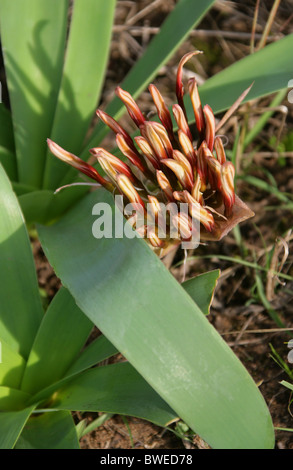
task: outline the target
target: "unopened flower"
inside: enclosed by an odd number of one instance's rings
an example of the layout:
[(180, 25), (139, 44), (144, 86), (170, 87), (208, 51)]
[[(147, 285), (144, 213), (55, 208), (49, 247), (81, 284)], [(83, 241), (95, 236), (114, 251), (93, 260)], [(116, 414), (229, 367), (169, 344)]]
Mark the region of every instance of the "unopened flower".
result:
[[(126, 159), (126, 163), (100, 147), (89, 150), (97, 159), (106, 176), (101, 176), (96, 169), (60, 147), (48, 139), (48, 145), (54, 155), (68, 163), (95, 180), (108, 190), (122, 195), (128, 203), (135, 204), (146, 215), (146, 207), (150, 207), (154, 222), (152, 226), (145, 224), (137, 228), (141, 236), (145, 237), (153, 248), (164, 254), (170, 247), (190, 238), (200, 228), (200, 240), (219, 240), (240, 222), (254, 215), (252, 211), (235, 194), (234, 184), (235, 170), (232, 162), (227, 161), (223, 143), (220, 136), (216, 135), (216, 126), (214, 114), (209, 104), (202, 106), (195, 78), (189, 79), (187, 86), (194, 114), (195, 130), (189, 125), (183, 100), (184, 90), (182, 79), (183, 65), (200, 50), (186, 54), (180, 61), (176, 79), (176, 87), (177, 103), (171, 107), (177, 128), (173, 127), (171, 114), (160, 92), (153, 84), (148, 86), (158, 114), (158, 120), (148, 120), (130, 94), (118, 86), (115, 93), (123, 102), (131, 118), (141, 133), (133, 140), (123, 127), (103, 110), (97, 110), (97, 115), (116, 135), (116, 144)], [(163, 240), (159, 237), (162, 220), (161, 203), (173, 205), (173, 212), (169, 215), (167, 235)], [(172, 227), (175, 223), (180, 227), (179, 234), (173, 235)], [(188, 213), (181, 211), (181, 204), (186, 204)], [(131, 222), (135, 221), (135, 217), (131, 216)], [(179, 209), (174, 213), (174, 207)]]

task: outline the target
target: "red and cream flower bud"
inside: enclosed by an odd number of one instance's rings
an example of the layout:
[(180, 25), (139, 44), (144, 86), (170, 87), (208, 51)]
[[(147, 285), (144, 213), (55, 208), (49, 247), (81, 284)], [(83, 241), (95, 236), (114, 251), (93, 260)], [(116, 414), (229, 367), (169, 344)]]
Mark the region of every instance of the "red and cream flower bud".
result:
[(147, 121), (144, 126), (141, 127), (141, 132), (143, 136), (147, 139), (154, 151), (158, 160), (162, 160), (170, 157), (170, 152), (172, 152), (172, 146), (170, 142), (166, 131), (163, 126), (158, 123), (150, 122), (152, 121)]
[(207, 186), (208, 172), (207, 160), (206, 157), (207, 151), (210, 152), (207, 146), (205, 141), (204, 140), (197, 151), (197, 171), (201, 181), (201, 191), (203, 192), (205, 191)]
[(145, 205), (137, 191), (128, 177), (124, 174), (118, 174), (116, 178), (118, 186), (122, 192), (128, 199), (130, 203), (137, 204), (143, 208), (144, 209), (145, 209)]
[(173, 190), (171, 185), (168, 179), (165, 174), (161, 170), (157, 170), (156, 173), (157, 180), (160, 187), (166, 196), (169, 201), (174, 201)]
[(204, 134), (205, 125), (205, 121), (202, 106), (199, 95), (197, 85), (195, 78), (192, 78), (188, 80), (189, 92), (192, 104), (197, 128), (200, 136), (202, 138)]
[(162, 161), (162, 162), (172, 170), (176, 176), (182, 187), (191, 190), (193, 183), (188, 172), (186, 170), (182, 163), (173, 159), (166, 159)]
[(146, 138), (142, 136), (136, 136), (138, 137), (134, 137), (134, 139), (143, 154), (156, 170), (160, 170), (160, 165), (159, 160), (156, 155), (153, 149)]
[(145, 118), (142, 113), (138, 106), (132, 97), (128, 92), (124, 90), (120, 87), (117, 87), (115, 91), (117, 96), (123, 101), (132, 120), (134, 121), (138, 128), (145, 123)]
[(221, 191), (225, 208), (225, 216), (229, 217), (232, 213), (232, 208), (235, 202), (234, 181), (235, 174), (235, 170), (234, 165), (230, 162), (225, 162), (221, 168), (221, 176), (222, 186)]
[(50, 139), (47, 139), (47, 143), (50, 150), (56, 157), (72, 166), (87, 176), (93, 179), (110, 191), (113, 191), (114, 187), (112, 184), (101, 176), (96, 169), (78, 157), (71, 153), (65, 150), (57, 144)]
[(201, 191), (200, 192), (201, 187), (201, 183), (200, 176), (197, 174), (191, 193), (192, 197), (198, 202), (202, 205), (203, 205), (203, 195)]
[(159, 118), (166, 130), (170, 139), (172, 140), (174, 138), (173, 127), (171, 116), (168, 107), (167, 107), (163, 98), (156, 86), (152, 84), (149, 86), (149, 90), (152, 96), (155, 105), (157, 110), (158, 116)]
[(113, 155), (104, 149), (98, 147), (89, 150), (96, 157), (98, 161), (106, 172), (115, 180), (115, 175), (121, 173), (125, 175), (129, 178), (132, 183), (135, 183), (137, 180), (131, 170), (126, 163), (122, 162), (119, 158)]
[(212, 155), (208, 156), (207, 157), (207, 162), (209, 170), (209, 181), (212, 189), (216, 189), (221, 190), (222, 183), (221, 176), (221, 165), (217, 159)]
[(213, 216), (208, 209), (205, 208), (198, 202), (186, 191), (184, 191), (185, 199), (188, 204), (189, 212), (192, 218), (199, 221), (205, 228), (209, 233), (213, 230), (215, 223)]
[(209, 105), (205, 105), (203, 109), (203, 112), (205, 116), (205, 139), (208, 147), (211, 152), (212, 152), (214, 147), (215, 133), (215, 118), (212, 110), (210, 106)]
[(178, 132), (178, 136), (181, 147), (189, 162), (192, 167), (195, 168), (196, 166), (196, 152), (193, 147), (192, 143), (189, 138), (184, 132), (179, 129)]
[(226, 162), (226, 156), (222, 140), (218, 135), (215, 139), (214, 143), (214, 147), (216, 152), (217, 158), (221, 165)]
[(178, 150), (174, 150), (173, 153), (173, 159), (178, 162), (183, 166), (185, 170), (188, 175), (189, 181), (190, 179), (191, 187), (193, 184), (193, 170), (191, 165), (188, 159)]
[(135, 150), (135, 147), (133, 143), (132, 139), (125, 129), (113, 118), (108, 114), (101, 110), (99, 108), (96, 112), (97, 116), (114, 132), (123, 135), (123, 136), (129, 147)]
[(178, 67), (176, 81), (176, 94), (178, 102), (178, 103), (186, 116), (185, 108), (183, 100), (184, 92), (183, 81), (182, 83), (183, 68), (186, 62), (191, 59), (194, 55), (200, 54), (203, 52), (198, 50), (185, 54), (180, 61)]
[(193, 138), (184, 113), (182, 109), (179, 104), (175, 104), (172, 108), (174, 117), (176, 121), (179, 130), (180, 130), (185, 133), (191, 142), (193, 141)]
[(128, 144), (122, 134), (118, 133), (116, 136), (116, 142), (118, 147), (123, 154), (128, 158), (130, 162), (138, 168), (142, 173), (146, 173), (146, 167), (142, 162), (139, 154), (137, 150), (133, 150)]

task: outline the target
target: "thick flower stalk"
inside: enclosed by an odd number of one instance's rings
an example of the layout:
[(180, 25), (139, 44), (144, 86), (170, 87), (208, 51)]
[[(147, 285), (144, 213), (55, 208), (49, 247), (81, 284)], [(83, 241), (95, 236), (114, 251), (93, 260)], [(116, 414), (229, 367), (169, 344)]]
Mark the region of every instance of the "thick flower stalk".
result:
[[(90, 149), (91, 154), (95, 156), (105, 175), (101, 175), (98, 170), (62, 148), (48, 138), (48, 145), (53, 154), (93, 179), (109, 191), (123, 196), (127, 202), (133, 204), (145, 217), (144, 224), (137, 228), (134, 216), (129, 217), (133, 226), (142, 236), (146, 237), (151, 246), (163, 254), (171, 247), (187, 240), (196, 232), (201, 240), (219, 240), (236, 225), (254, 214), (235, 194), (234, 185), (235, 168), (231, 162), (227, 161), (223, 143), (220, 136), (216, 136), (216, 126), (214, 114), (209, 105), (202, 106), (195, 78), (188, 79), (188, 90), (194, 114), (195, 126), (189, 126), (183, 99), (184, 91), (182, 80), (182, 72), (184, 64), (199, 51), (186, 54), (180, 61), (177, 72), (176, 85), (177, 103), (172, 106), (173, 120), (166, 104), (158, 89), (152, 83), (149, 87), (157, 112), (158, 120), (148, 120), (128, 92), (117, 86), (116, 94), (121, 99), (140, 134), (133, 139), (118, 122), (101, 109), (97, 109), (97, 115), (116, 135), (116, 143), (123, 155), (122, 160), (100, 147)], [(160, 228), (163, 224), (162, 204), (171, 204), (179, 210), (170, 211), (167, 222), (167, 229), (164, 237), (160, 237)], [(171, 228), (176, 224), (179, 229), (175, 235)], [(148, 212), (152, 214), (152, 224), (148, 226), (149, 221)], [(187, 207), (187, 211), (181, 211), (182, 203)]]

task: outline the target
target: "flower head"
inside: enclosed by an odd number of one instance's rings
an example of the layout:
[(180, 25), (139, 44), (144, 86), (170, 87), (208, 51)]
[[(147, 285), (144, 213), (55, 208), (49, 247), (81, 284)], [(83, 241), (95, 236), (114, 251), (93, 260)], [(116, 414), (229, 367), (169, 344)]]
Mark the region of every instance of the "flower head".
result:
[[(150, 234), (147, 238), (151, 246), (164, 254), (171, 246), (189, 238), (200, 224), (200, 240), (219, 240), (240, 222), (254, 215), (252, 211), (235, 194), (234, 185), (235, 169), (231, 162), (227, 161), (223, 143), (220, 136), (216, 136), (216, 126), (214, 114), (209, 105), (202, 106), (195, 78), (188, 79), (188, 90), (194, 114), (195, 132), (189, 125), (183, 100), (184, 90), (182, 79), (182, 70), (185, 63), (200, 50), (186, 54), (180, 61), (176, 79), (176, 87), (177, 103), (171, 107), (176, 126), (176, 130), (169, 110), (160, 92), (153, 84), (148, 87), (158, 114), (158, 120), (148, 120), (130, 94), (118, 86), (115, 93), (123, 102), (131, 118), (141, 133), (133, 140), (122, 126), (104, 111), (97, 109), (97, 115), (116, 135), (116, 143), (124, 157), (123, 161), (100, 147), (91, 149), (91, 154), (95, 156), (106, 176), (101, 176), (95, 168), (60, 147), (48, 138), (48, 145), (54, 155), (68, 163), (95, 180), (107, 190), (123, 195), (127, 203), (136, 203), (145, 214), (147, 204), (154, 215), (154, 224), (151, 228), (145, 225), (138, 231)], [(176, 221), (181, 228), (179, 236), (172, 238), (170, 229), (165, 239), (159, 239), (158, 230), (160, 223), (160, 203), (173, 203), (178, 206), (178, 212), (170, 216), (168, 222), (170, 227)], [(187, 213), (180, 212), (181, 203), (187, 204)]]

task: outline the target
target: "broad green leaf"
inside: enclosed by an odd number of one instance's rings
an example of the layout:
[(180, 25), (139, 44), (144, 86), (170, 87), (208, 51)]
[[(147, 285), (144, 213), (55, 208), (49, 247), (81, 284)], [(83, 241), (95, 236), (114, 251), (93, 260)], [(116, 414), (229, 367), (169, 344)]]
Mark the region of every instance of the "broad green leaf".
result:
[(36, 414), (28, 420), (20, 436), (15, 445), (15, 449), (79, 449), (79, 445), (76, 431), (73, 419), (70, 412), (62, 411), (55, 412), (47, 412), (40, 414)]
[(36, 333), (43, 315), (43, 311), (39, 294), (38, 285), (33, 257), (29, 238), (18, 202), (10, 183), (3, 169), (0, 164), (0, 258), (1, 262), (0, 279), (0, 325), (1, 337), (14, 351), (27, 358)]
[(59, 217), (70, 207), (84, 196), (88, 190), (83, 187), (71, 187), (56, 194), (52, 191), (48, 190), (40, 190), (36, 191), (32, 188), (28, 188), (18, 185), (19, 186), (14, 185), (16, 191), (19, 195), (19, 202), (27, 224), (34, 223), (47, 223)]
[(15, 181), (17, 180), (17, 169), (16, 158), (15, 154), (7, 149), (7, 148), (0, 146), (0, 162), (4, 168), (10, 180)]
[[(288, 82), (292, 76), (292, 68), (291, 59), (293, 44), (293, 34), (291, 34), (269, 45), (257, 52), (238, 61), (207, 80), (204, 84), (199, 87), (199, 93), (203, 104), (208, 103), (212, 108), (215, 113), (225, 110), (231, 106), (246, 88), (253, 83), (253, 85), (244, 102), (270, 94), (288, 87)], [(187, 116), (194, 120), (194, 116), (189, 97), (185, 100)]]
[(5, 148), (10, 151), (13, 152), (15, 151), (14, 139), (13, 130), (12, 119), (11, 114), (4, 105), (0, 103), (0, 146)]
[(20, 390), (4, 386), (0, 386), (0, 412), (9, 411), (16, 411), (25, 408), (26, 404), (30, 398), (30, 395)]
[(182, 283), (182, 286), (186, 291), (192, 298), (196, 303), (200, 309), (204, 314), (208, 315), (210, 310), (210, 306), (212, 302), (215, 288), (216, 288), (217, 281), (220, 275), (220, 270), (214, 270), (209, 272), (201, 274), (197, 276)]
[(20, 384), (25, 366), (26, 363), (23, 357), (20, 355), (13, 349), (4, 341), (0, 337), (0, 385), (14, 388), (18, 388)]
[[(51, 134), (46, 135), (72, 153), (79, 153), (82, 149), (86, 134), (98, 103), (104, 78), (108, 58), (116, 0), (74, 0), (73, 10), (60, 91)], [(68, 169), (48, 151), (44, 179), (44, 188), (56, 188)]]
[(29, 417), (35, 406), (32, 406), (19, 411), (8, 411), (0, 413), (0, 430), (1, 428), (0, 437), (0, 449), (9, 449), (13, 448), (26, 422)]
[[(159, 70), (172, 56), (186, 38), (191, 30), (197, 25), (206, 13), (214, 4), (216, 0), (179, 0), (162, 25), (158, 34), (154, 37), (143, 55), (132, 68), (125, 79), (120, 86), (130, 92), (134, 98), (138, 97), (141, 92), (147, 87), (151, 80), (155, 77)], [(99, 123), (96, 127), (90, 139), (80, 157), (86, 160), (89, 156), (88, 149), (98, 145), (106, 134), (107, 130), (103, 124)], [(117, 120), (125, 111), (125, 107), (119, 99), (115, 97), (108, 106), (106, 111)], [(70, 169), (63, 181), (63, 183), (70, 181), (70, 177), (76, 173)]]
[(66, 372), (63, 378), (46, 387), (35, 395), (30, 401), (30, 403), (36, 403), (50, 400), (50, 397), (58, 390), (80, 373), (96, 365), (100, 362), (112, 356), (117, 353), (117, 349), (102, 335), (101, 335), (84, 349), (73, 364)]
[(21, 389), (29, 393), (33, 394), (61, 379), (72, 364), (80, 351), (90, 333), (93, 326), (92, 322), (80, 311), (70, 293), (62, 287), (55, 296), (48, 308), (38, 331), (28, 359), (22, 382)]
[(42, 183), (42, 177), (46, 152), (46, 139), (50, 134), (61, 76), (65, 43), (66, 37), (68, 1), (53, 0), (49, 2), (45, 0), (0, 0), (0, 18), (1, 40), (3, 48), (5, 67), (12, 112), (19, 177), (19, 181), (40, 188)]
[(170, 421), (178, 417), (172, 410), (137, 372), (129, 363), (125, 362), (111, 365), (94, 368), (80, 374), (56, 393), (56, 397), (52, 403), (52, 407), (63, 410), (96, 411), (100, 411), (133, 416), (148, 420), (161, 426), (165, 426)]
[(195, 303), (142, 239), (112, 238), (94, 239), (92, 228), (95, 219), (92, 214), (93, 205), (100, 200), (108, 202), (114, 210), (112, 196), (105, 192), (96, 191), (85, 198), (54, 225), (38, 228), (42, 245), (49, 260), (62, 282), (70, 291), (81, 309), (178, 415), (196, 432), (214, 448), (265, 448), (274, 446), (274, 438), (271, 418), (263, 398), (247, 371)]
[(66, 376), (78, 373), (97, 364), (102, 361), (118, 353), (117, 349), (116, 349), (104, 335), (100, 335), (83, 350), (77, 359), (72, 365), (67, 372)]

